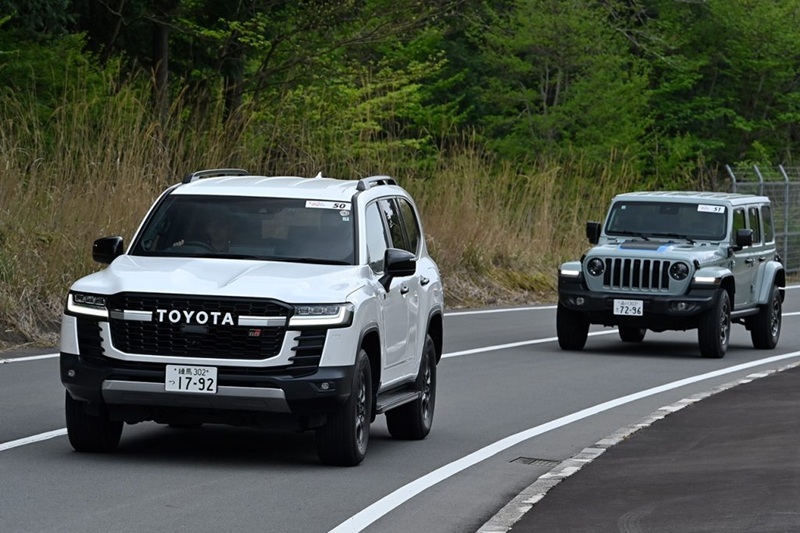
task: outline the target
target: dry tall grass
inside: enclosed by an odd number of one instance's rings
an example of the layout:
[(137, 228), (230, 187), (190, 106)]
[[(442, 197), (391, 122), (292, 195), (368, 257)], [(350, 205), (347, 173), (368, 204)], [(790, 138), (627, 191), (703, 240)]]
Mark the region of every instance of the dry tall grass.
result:
[[(265, 172), (265, 153), (286, 153), (278, 142), (265, 148), (264, 139), (276, 139), (276, 134), (242, 120), (232, 129), (222, 128), (219, 109), (206, 110), (203, 114), (180, 108), (172, 108), (167, 126), (152, 117), (136, 91), (123, 88), (97, 97), (76, 87), (55, 112), (42, 119), (33, 99), (0, 94), (0, 331), (0, 342), (55, 344), (63, 299), (72, 281), (100, 267), (91, 261), (91, 243), (98, 237), (121, 233), (128, 241), (156, 195), (190, 170), (220, 166), (242, 166), (256, 173)], [(617, 159), (597, 167), (580, 160), (538, 161), (535, 165), (519, 168), (497, 165), (467, 137), (458, 150), (440, 158), (434, 172), (409, 174), (405, 169), (415, 168), (408, 156), (369, 161), (356, 159), (345, 166), (330, 164), (346, 177), (391, 173), (415, 196), (423, 215), (428, 241), (445, 277), (447, 302), (449, 306), (513, 303), (551, 298), (555, 283), (555, 269), (560, 261), (578, 256), (585, 247), (584, 224), (587, 219), (600, 219), (612, 194), (632, 188), (636, 174)], [(310, 163), (294, 158), (268, 162), (269, 170), (288, 169), (287, 174), (314, 173), (328, 161), (314, 145), (313, 136), (300, 136), (308, 145), (292, 146), (293, 154), (306, 154)]]

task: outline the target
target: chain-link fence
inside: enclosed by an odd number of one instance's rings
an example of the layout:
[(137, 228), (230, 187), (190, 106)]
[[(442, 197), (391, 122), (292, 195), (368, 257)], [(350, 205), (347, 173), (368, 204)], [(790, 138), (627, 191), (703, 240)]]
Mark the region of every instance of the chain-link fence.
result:
[(775, 227), (777, 248), (783, 260), (787, 273), (800, 273), (800, 167), (794, 167), (786, 168), (782, 166), (761, 168), (757, 166), (747, 167), (735, 167), (725, 166), (731, 179), (731, 192), (755, 194), (768, 196), (772, 202)]

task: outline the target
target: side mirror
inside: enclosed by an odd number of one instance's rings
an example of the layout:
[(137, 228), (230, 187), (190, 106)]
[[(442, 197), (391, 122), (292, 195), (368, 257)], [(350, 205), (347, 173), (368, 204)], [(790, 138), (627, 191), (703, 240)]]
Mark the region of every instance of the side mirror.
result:
[(122, 236), (115, 236), (111, 237), (106, 237), (95, 240), (92, 249), (92, 257), (94, 261), (104, 264), (110, 264), (113, 260), (124, 252), (124, 242)]
[(602, 229), (602, 225), (597, 222), (586, 222), (586, 236), (590, 243), (594, 245), (598, 243)]
[(735, 238), (736, 249), (741, 249), (746, 246), (751, 246), (753, 241), (753, 233), (752, 229), (738, 229)]
[(396, 277), (412, 276), (416, 271), (416, 258), (414, 254), (405, 250), (390, 248), (385, 251), (384, 258), (384, 266), (385, 272), (379, 281), (388, 292), (392, 279)]

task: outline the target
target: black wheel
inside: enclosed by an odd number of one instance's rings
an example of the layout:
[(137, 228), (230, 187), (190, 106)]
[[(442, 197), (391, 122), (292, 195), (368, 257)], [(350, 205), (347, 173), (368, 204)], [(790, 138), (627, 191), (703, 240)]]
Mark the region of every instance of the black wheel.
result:
[(65, 407), (67, 431), (70, 443), (77, 452), (111, 452), (118, 446), (122, 432), (123, 422), (109, 420), (106, 410), (99, 406), (97, 414), (89, 414), (88, 410), (89, 404), (75, 400), (66, 391), (65, 400)]
[(360, 464), (365, 457), (368, 445), (370, 424), (372, 412), (372, 383), (370, 362), (365, 351), (361, 349), (356, 358), (355, 369), (350, 397), (336, 413), (329, 415), (326, 424), (317, 430), (316, 435), (317, 449), (320, 460), (325, 464), (343, 466), (354, 466)]
[(619, 326), (619, 333), (620, 339), (624, 342), (637, 343), (642, 342), (645, 336), (647, 330), (645, 328), (641, 328), (626, 326)]
[(772, 289), (769, 302), (761, 308), (760, 312), (751, 318), (750, 327), (753, 346), (757, 349), (774, 349), (778, 342), (780, 335), (782, 319), (781, 315), (782, 311), (782, 304), (780, 290), (777, 286), (773, 286)]
[(582, 313), (568, 309), (559, 302), (557, 309), (556, 323), (558, 342), (561, 349), (566, 350), (575, 351), (582, 350), (586, 343), (590, 323), (588, 317)]
[(424, 439), (429, 433), (432, 425), (436, 395), (436, 351), (434, 343), (431, 337), (427, 336), (423, 350), (419, 373), (417, 379), (417, 389), (421, 394), (419, 398), (414, 401), (387, 412), (386, 417), (387, 425), (390, 435), (396, 439), (415, 440)]
[(701, 316), (698, 331), (698, 338), (701, 355), (707, 358), (720, 358), (724, 357), (730, 338), (731, 324), (730, 314), (731, 310), (730, 299), (726, 290), (720, 289), (717, 293), (714, 306)]

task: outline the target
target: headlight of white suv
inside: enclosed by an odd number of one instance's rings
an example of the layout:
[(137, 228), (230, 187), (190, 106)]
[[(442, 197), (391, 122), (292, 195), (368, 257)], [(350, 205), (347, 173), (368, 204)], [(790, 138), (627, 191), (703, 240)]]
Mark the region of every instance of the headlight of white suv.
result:
[(77, 314), (89, 315), (102, 318), (108, 318), (108, 311), (106, 305), (106, 298), (105, 296), (76, 292), (72, 292), (68, 294), (67, 307), (68, 311)]
[(354, 306), (350, 303), (342, 304), (304, 304), (295, 306), (295, 313), (289, 321), (289, 328), (326, 327), (345, 327), (351, 324), (354, 311)]

